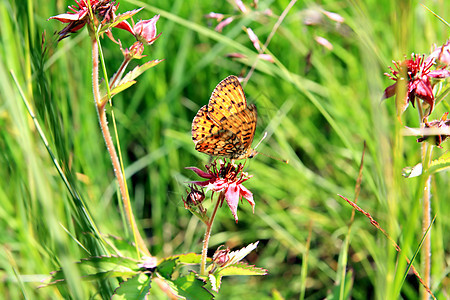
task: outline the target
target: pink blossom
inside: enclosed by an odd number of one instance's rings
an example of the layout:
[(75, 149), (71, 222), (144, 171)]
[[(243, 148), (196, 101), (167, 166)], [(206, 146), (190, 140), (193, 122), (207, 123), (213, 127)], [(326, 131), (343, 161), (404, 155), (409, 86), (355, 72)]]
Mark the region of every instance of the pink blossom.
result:
[(441, 46), (436, 48), (435, 49), (431, 54), (427, 57), (426, 62), (435, 61), (442, 64), (447, 66), (450, 65), (450, 40), (449, 40)]
[[(416, 97), (421, 99), (430, 106), (429, 113), (433, 110), (435, 101), (432, 84), (430, 79), (442, 79), (450, 76), (450, 72), (442, 68), (434, 70), (430, 70), (433, 64), (433, 61), (425, 62), (424, 56), (411, 54), (411, 59), (407, 59), (401, 62), (393, 62), (396, 70), (389, 66), (392, 74), (384, 73), (390, 78), (396, 82), (392, 85), (386, 88), (384, 92), (383, 99), (391, 97), (397, 93), (397, 82), (405, 80), (407, 85), (403, 103), (400, 110), (404, 111), (410, 102), (415, 108), (415, 101)], [(402, 77), (406, 75), (406, 78)]]
[(223, 193), (226, 201), (235, 219), (236, 223), (238, 222), (237, 211), (239, 200), (243, 197), (248, 201), (254, 210), (255, 202), (254, 204), (253, 195), (248, 189), (243, 186), (243, 183), (252, 177), (243, 171), (243, 165), (241, 164), (236, 165), (230, 162), (226, 163), (219, 161), (219, 167), (217, 164), (217, 160), (209, 166), (206, 166), (207, 172), (206, 172), (194, 167), (187, 167), (201, 177), (208, 180), (202, 181), (195, 181), (191, 183), (204, 187), (211, 191)]
[(234, 20), (233, 17), (230, 17), (222, 21), (215, 27), (215, 31), (220, 32), (222, 32), (223, 28), (228, 25)]
[(162, 34), (156, 35), (157, 30), (156, 29), (156, 24), (159, 19), (160, 15), (155, 15), (152, 19), (148, 20), (142, 20), (137, 23), (133, 26), (133, 32), (137, 40), (145, 44), (150, 45)]

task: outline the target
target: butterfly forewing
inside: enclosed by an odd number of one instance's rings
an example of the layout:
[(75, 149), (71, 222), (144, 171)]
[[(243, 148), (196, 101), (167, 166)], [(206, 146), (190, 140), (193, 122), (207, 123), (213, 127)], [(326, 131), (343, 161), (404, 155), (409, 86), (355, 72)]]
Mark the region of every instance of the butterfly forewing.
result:
[(219, 83), (216, 87), (212, 94), (208, 104), (208, 113), (209, 117), (217, 123), (219, 123), (226, 119), (230, 116), (238, 113), (246, 108), (247, 104), (244, 92), (240, 83), (236, 76), (231, 75), (226, 78)]

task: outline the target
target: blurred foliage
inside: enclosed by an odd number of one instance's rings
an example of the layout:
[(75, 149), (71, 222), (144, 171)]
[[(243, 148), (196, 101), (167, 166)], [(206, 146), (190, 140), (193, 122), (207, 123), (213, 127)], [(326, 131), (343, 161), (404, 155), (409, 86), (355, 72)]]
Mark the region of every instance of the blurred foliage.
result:
[[(211, 239), (211, 253), (222, 244), (236, 249), (260, 240), (257, 250), (248, 256), (249, 262), (269, 270), (267, 276), (225, 278), (217, 299), (296, 299), (304, 292), (305, 299), (340, 298), (334, 287), (345, 279), (346, 295), (355, 299), (397, 299), (406, 264), (387, 239), (360, 214), (356, 214), (351, 232), (348, 228), (352, 208), (336, 194), (353, 198), (364, 141), (368, 143), (358, 205), (373, 216), (400, 246), (408, 257), (412, 256), (422, 237), (419, 179), (402, 179), (401, 169), (420, 162), (420, 146), (413, 137), (400, 135), (402, 126), (418, 127), (416, 113), (410, 107), (403, 118), (404, 125), (398, 123), (393, 99), (380, 102), (384, 88), (393, 82), (383, 75), (392, 60), (399, 60), (411, 53), (429, 53), (431, 45), (446, 42), (450, 30), (417, 1), (297, 1), (267, 46), (276, 63), (260, 62), (245, 88), (248, 101), (257, 105), (259, 117), (255, 142), (268, 132), (258, 151), (290, 161), (287, 165), (261, 155), (247, 162), (248, 171), (254, 177), (245, 184), (254, 194), (256, 205), (255, 214), (245, 202), (239, 206), (237, 225), (226, 206), (219, 211)], [(0, 239), (3, 249), (0, 255), (1, 293), (7, 299), (109, 298), (114, 282), (80, 283), (79, 271), (71, 264), (83, 257), (108, 253), (94, 231), (133, 240), (121, 215), (112, 168), (99, 128), (92, 97), (90, 45), (85, 29), (58, 43), (56, 34), (64, 25), (46, 18), (66, 11), (71, 0), (19, 1), (0, 0), (0, 175)], [(186, 182), (197, 179), (184, 167), (204, 165), (210, 158), (195, 151), (190, 134), (191, 122), (198, 109), (206, 103), (215, 85), (229, 74), (245, 76), (254, 62), (257, 53), (243, 28), (250, 27), (264, 43), (289, 1), (259, 1), (259, 7), (244, 15), (229, 1), (153, 1), (149, 2), (121, 1), (120, 12), (144, 6), (136, 18), (149, 19), (155, 14), (161, 14), (157, 27), (162, 36), (146, 50), (144, 60), (165, 59), (162, 63), (143, 74), (133, 87), (114, 97), (113, 104), (128, 185), (135, 213), (152, 253), (159, 257), (190, 252), (200, 253), (204, 227), (183, 206)], [(439, 173), (432, 180), (432, 213), (438, 215), (432, 229), (432, 289), (437, 297), (448, 297), (449, 228), (449, 174)], [(64, 184), (36, 130), (9, 71), (14, 72), (68, 181)], [(102, 46), (110, 77), (123, 60), (118, 46), (104, 38)], [(38, 288), (51, 271), (65, 267), (66, 286)], [(238, 17), (220, 33), (213, 30), (218, 23), (203, 16), (211, 12)], [(419, 282), (412, 274), (401, 287), (401, 298), (418, 298)], [(446, 20), (450, 20), (447, 0), (421, 2)], [(345, 21), (340, 24), (328, 18), (323, 11), (338, 13)], [(323, 37), (332, 44), (331, 51), (316, 42), (316, 37)], [(125, 44), (133, 42), (118, 30), (113, 33)], [(227, 58), (228, 53), (244, 53), (247, 59)], [(445, 110), (440, 104), (435, 114), (440, 117)], [(152, 289), (155, 297), (165, 299), (164, 295)], [(436, 155), (448, 151), (448, 143)], [(418, 258), (413, 264), (421, 271)], [(252, 1), (243, 1), (249, 9)], [(263, 14), (268, 8), (273, 14)]]

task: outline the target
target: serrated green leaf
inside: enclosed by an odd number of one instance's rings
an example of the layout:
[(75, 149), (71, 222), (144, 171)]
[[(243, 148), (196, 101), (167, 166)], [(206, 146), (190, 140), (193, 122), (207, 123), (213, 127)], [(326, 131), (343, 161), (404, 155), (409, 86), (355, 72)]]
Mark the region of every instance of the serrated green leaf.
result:
[(230, 259), (229, 264), (234, 264), (239, 262), (240, 261), (252, 251), (256, 248), (259, 242), (255, 242), (255, 243), (250, 244), (246, 247), (243, 248), (239, 250), (230, 252), (229, 255)]
[(443, 171), (449, 168), (450, 166), (450, 152), (448, 151), (443, 154), (437, 159), (432, 161), (430, 165), (429, 171), (430, 173), (431, 174)]
[(124, 84), (124, 83), (132, 81), (139, 76), (144, 72), (150, 68), (155, 66), (164, 60), (153, 60), (145, 63), (143, 65), (137, 66), (132, 70), (125, 75), (121, 80), (118, 85)]
[(216, 273), (212, 274), (209, 274), (208, 277), (213, 291), (218, 292), (220, 288), (222, 276), (220, 274)]
[(151, 277), (149, 273), (140, 273), (127, 280), (121, 283), (119, 287), (116, 289), (112, 298), (113, 300), (128, 299), (144, 299), (148, 293), (151, 287)]
[[(177, 261), (177, 262), (185, 264), (197, 264), (201, 262), (201, 255), (196, 253), (186, 253), (188, 254), (184, 254), (171, 256), (165, 259), (176, 259)], [(211, 259), (208, 260), (211, 261)]]
[(115, 95), (128, 88), (136, 83), (136, 81), (132, 80), (124, 82), (122, 81), (116, 86), (111, 90), (111, 97)]
[(195, 273), (192, 272), (185, 276), (181, 276), (172, 282), (177, 286), (179, 295), (189, 300), (206, 300), (213, 299), (213, 295), (207, 290), (203, 287), (207, 284), (203, 280), (196, 276)]
[(245, 263), (239, 263), (231, 265), (230, 265), (224, 268), (219, 270), (218, 273), (222, 276), (247, 275), (265, 275), (267, 274), (267, 270), (262, 268), (256, 267), (252, 265), (249, 265)]

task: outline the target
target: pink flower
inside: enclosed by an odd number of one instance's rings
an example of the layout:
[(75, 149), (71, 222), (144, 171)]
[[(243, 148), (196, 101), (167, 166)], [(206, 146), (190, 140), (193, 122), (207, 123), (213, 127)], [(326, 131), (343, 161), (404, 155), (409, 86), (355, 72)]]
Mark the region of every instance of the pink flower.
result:
[[(87, 0), (81, 0), (79, 1), (75, 0), (77, 5), (68, 6), (69, 12), (50, 17), (48, 20), (55, 19), (64, 23), (69, 23), (65, 28), (58, 33), (60, 37), (59, 40), (66, 38), (70, 33), (74, 33), (83, 27), (89, 20), (89, 9)], [(95, 12), (98, 6), (103, 5), (103, 2), (110, 2), (108, 1), (103, 1), (99, 2), (99, 0), (91, 0), (90, 3), (92, 11)]]
[(262, 51), (261, 50), (259, 40), (257, 36), (253, 31), (251, 28), (247, 28), (247, 33), (251, 42), (253, 43), (253, 45), (258, 52)]
[(217, 13), (211, 12), (203, 17), (210, 19), (215, 19), (219, 22), (223, 20), (224, 16), (223, 14), (219, 13)]
[(194, 167), (187, 167), (201, 177), (208, 180), (202, 181), (195, 181), (191, 183), (204, 187), (205, 187), (209, 190), (216, 192), (221, 192), (224, 196), (227, 203), (235, 219), (236, 223), (238, 222), (237, 209), (241, 197), (245, 198), (250, 204), (254, 212), (254, 205), (253, 194), (246, 188), (242, 185), (242, 183), (253, 177), (242, 171), (244, 166), (241, 164), (236, 165), (230, 162), (226, 163), (219, 160), (220, 167), (217, 166), (217, 161), (213, 162), (210, 166), (205, 166), (208, 172), (206, 172)]
[[(106, 26), (114, 22), (119, 16), (122, 21), (118, 22), (112, 26), (114, 27), (124, 29), (132, 33), (133, 33), (131, 27), (125, 19), (130, 17), (139, 11), (141, 9), (130, 11), (118, 16), (115, 13), (119, 5), (115, 1), (105, 0), (86, 0), (75, 0), (76, 5), (69, 6), (69, 12), (50, 17), (48, 20), (55, 19), (64, 23), (68, 23), (68, 25), (59, 32), (59, 41), (69, 36), (70, 33), (75, 33), (86, 25), (90, 20), (89, 11), (91, 10), (97, 21)], [(105, 31), (108, 37), (115, 41), (109, 29)]]
[(442, 46), (438, 47), (427, 57), (426, 62), (432, 61), (436, 61), (442, 64), (447, 66), (450, 65), (450, 40), (449, 40)]
[[(217, 249), (213, 256), (213, 262), (216, 266), (221, 267), (225, 266), (230, 260), (230, 254), (229, 256), (230, 250), (229, 248), (223, 249), (221, 249), (223, 245)], [(209, 272), (212, 273), (213, 269)]]
[(155, 15), (152, 19), (148, 20), (142, 20), (137, 23), (133, 26), (133, 33), (138, 41), (148, 45), (152, 44), (161, 34), (157, 35), (156, 34), (157, 30), (156, 29), (156, 24), (159, 19), (160, 15)]
[(233, 17), (230, 17), (222, 21), (215, 27), (215, 31), (220, 32), (222, 32), (223, 28), (231, 23), (234, 19)]
[[(433, 110), (435, 100), (433, 92), (433, 87), (429, 78), (441, 79), (450, 76), (450, 71), (443, 69), (430, 70), (433, 64), (433, 61), (426, 62), (423, 55), (416, 55), (412, 54), (411, 59), (407, 59), (401, 62), (392, 62), (397, 70), (395, 70), (391, 67), (388, 68), (391, 70), (392, 75), (386, 73), (384, 74), (396, 82), (392, 85), (386, 88), (384, 92), (383, 99), (391, 97), (397, 93), (397, 82), (406, 80), (406, 94), (404, 97), (403, 103), (401, 103), (401, 111), (403, 112), (408, 107), (409, 101), (415, 108), (415, 101), (416, 97), (421, 99), (430, 106), (429, 113)], [(406, 75), (406, 78), (402, 77)]]

